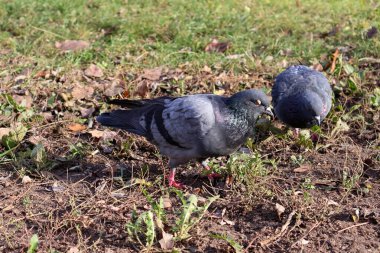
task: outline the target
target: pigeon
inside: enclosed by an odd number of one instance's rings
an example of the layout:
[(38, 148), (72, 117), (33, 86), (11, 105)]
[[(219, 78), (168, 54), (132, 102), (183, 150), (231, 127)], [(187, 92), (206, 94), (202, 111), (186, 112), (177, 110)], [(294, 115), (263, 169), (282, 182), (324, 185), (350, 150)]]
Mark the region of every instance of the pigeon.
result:
[(313, 70), (306, 66), (300, 65), (295, 66), (291, 66), (277, 76), (272, 91), (272, 101), (275, 114), (281, 121), (290, 126), (296, 128), (309, 128), (315, 125), (320, 125), (331, 109), (332, 103), (332, 89), (326, 77), (320, 72)]
[(170, 187), (183, 188), (182, 184), (175, 181), (176, 166), (192, 161), (199, 161), (206, 170), (210, 169), (205, 161), (209, 157), (227, 156), (239, 148), (247, 139), (255, 134), (255, 123), (264, 114), (274, 117), (270, 107), (269, 98), (260, 90), (251, 89), (239, 92), (229, 97), (224, 97), (212, 94), (198, 94), (179, 97), (160, 97), (152, 99), (130, 100), (111, 100), (109, 103), (128, 108), (115, 110), (103, 113), (96, 118), (99, 123), (105, 126), (117, 128), (142, 136), (152, 143), (156, 145), (161, 153), (169, 158), (170, 173), (168, 178)]

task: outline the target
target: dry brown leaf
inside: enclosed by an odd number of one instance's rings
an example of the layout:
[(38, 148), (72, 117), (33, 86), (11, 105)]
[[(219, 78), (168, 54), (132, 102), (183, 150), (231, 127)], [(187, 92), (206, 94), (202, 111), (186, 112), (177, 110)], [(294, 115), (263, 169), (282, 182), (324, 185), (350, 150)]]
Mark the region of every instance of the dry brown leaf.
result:
[(10, 128), (0, 128), (0, 140), (1, 140), (3, 136), (9, 135), (9, 133), (10, 133), (12, 129)]
[(202, 70), (202, 72), (208, 73), (212, 73), (212, 72), (211, 68), (206, 65), (205, 65)]
[(56, 42), (55, 45), (56, 48), (64, 52), (75, 51), (82, 50), (89, 47), (90, 45), (90, 43), (86, 41), (80, 40), (67, 40), (60, 42)]
[(12, 96), (16, 103), (27, 108), (30, 108), (33, 104), (33, 100), (31, 96), (29, 95), (22, 96), (18, 95), (14, 95)]
[(46, 70), (40, 70), (42, 71), (38, 71), (34, 76), (34, 78), (48, 78), (50, 75), (50, 71)]
[(285, 212), (285, 207), (277, 203), (276, 203), (275, 207), (277, 212), (278, 218), (280, 219), (282, 214)]
[(140, 82), (137, 87), (137, 90), (135, 91), (135, 95), (138, 95), (142, 97), (147, 97), (149, 94), (149, 90), (148, 83), (145, 81), (141, 82)]
[(103, 137), (103, 133), (105, 132), (97, 130), (96, 130), (92, 130), (88, 132), (90, 133), (92, 137), (97, 138), (101, 138)]
[(81, 124), (75, 123), (72, 124), (67, 126), (68, 129), (74, 132), (77, 132), (82, 131), (86, 129), (86, 126)]
[(68, 251), (65, 253), (80, 253), (81, 251), (77, 248), (79, 247), (70, 247)]
[(27, 184), (32, 182), (33, 181), (29, 176), (25, 175), (26, 176), (23, 176), (22, 180), (22, 184)]
[(83, 118), (87, 118), (91, 116), (95, 111), (95, 108), (93, 107), (89, 107), (91, 108), (80, 108), (81, 115)]
[(93, 88), (90, 86), (77, 86), (72, 90), (71, 94), (74, 99), (78, 100), (91, 97), (92, 96), (94, 92), (94, 88)]
[(103, 72), (101, 68), (94, 64), (91, 64), (84, 72), (85, 75), (89, 77), (97, 77), (99, 78), (103, 76)]
[(39, 143), (44, 143), (42, 144), (46, 143), (47, 140), (42, 136), (38, 135), (33, 135), (29, 137), (28, 140), (28, 141), (34, 145), (37, 145)]
[(313, 69), (317, 71), (322, 72), (323, 71), (323, 67), (319, 62), (314, 64), (310, 67)]
[(163, 237), (159, 242), (160, 245), (163, 250), (169, 250), (173, 248), (174, 246), (174, 242), (173, 235), (169, 233), (162, 231), (162, 235)]
[(205, 48), (205, 51), (208, 52), (218, 52), (223, 53), (229, 49), (230, 47), (230, 43), (228, 42), (218, 42), (220, 41), (214, 38)]
[(331, 66), (330, 73), (333, 73), (336, 67), (336, 61), (339, 55), (339, 49), (335, 49), (337, 50), (334, 52), (332, 61)]
[(302, 165), (299, 167), (294, 169), (293, 171), (297, 173), (303, 173), (308, 171), (312, 169), (311, 168), (309, 165)]
[(106, 129), (103, 133), (103, 139), (106, 140), (111, 140), (118, 136), (118, 133), (116, 131), (112, 131), (107, 129), (107, 131)]
[(105, 87), (105, 88), (104, 94), (109, 97), (117, 95), (121, 93), (123, 93), (123, 98), (127, 96), (124, 96), (124, 93), (129, 91), (126, 91), (125, 89), (125, 85), (124, 81), (120, 80), (116, 80), (111, 83), (108, 83)]
[(172, 206), (172, 205), (171, 201), (169, 197), (164, 197), (163, 200), (163, 204), (165, 209), (171, 208)]
[(162, 67), (158, 67), (156, 68), (150, 69), (146, 69), (144, 70), (144, 74), (141, 75), (142, 78), (147, 79), (153, 81), (158, 81), (160, 78), (162, 74)]

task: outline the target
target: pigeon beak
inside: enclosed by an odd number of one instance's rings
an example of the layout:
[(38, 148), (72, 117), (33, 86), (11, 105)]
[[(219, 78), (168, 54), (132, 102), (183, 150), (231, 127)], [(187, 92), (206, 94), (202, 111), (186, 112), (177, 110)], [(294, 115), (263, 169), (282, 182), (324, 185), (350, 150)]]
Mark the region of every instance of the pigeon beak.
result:
[(321, 122), (321, 117), (319, 116), (315, 116), (316, 122), (317, 120), (317, 125), (320, 126)]
[(272, 118), (274, 118), (274, 115), (270, 107), (267, 107), (263, 113), (268, 115)]

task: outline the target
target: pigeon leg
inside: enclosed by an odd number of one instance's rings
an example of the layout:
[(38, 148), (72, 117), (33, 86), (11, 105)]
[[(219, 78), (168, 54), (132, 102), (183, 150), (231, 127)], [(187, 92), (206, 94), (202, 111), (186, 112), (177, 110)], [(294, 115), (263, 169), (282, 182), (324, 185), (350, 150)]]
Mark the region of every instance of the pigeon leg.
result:
[[(208, 178), (211, 180), (215, 178), (219, 178), (222, 176), (218, 173), (213, 173), (213, 172), (209, 174), (208, 173)], [(210, 171), (211, 169), (208, 165), (206, 161), (207, 160), (205, 160), (201, 162), (202, 166), (205, 170)]]
[(169, 186), (172, 187), (179, 189), (183, 189), (184, 187), (184, 185), (180, 183), (175, 181), (175, 176), (176, 170), (175, 168), (171, 168), (170, 170), (169, 179)]

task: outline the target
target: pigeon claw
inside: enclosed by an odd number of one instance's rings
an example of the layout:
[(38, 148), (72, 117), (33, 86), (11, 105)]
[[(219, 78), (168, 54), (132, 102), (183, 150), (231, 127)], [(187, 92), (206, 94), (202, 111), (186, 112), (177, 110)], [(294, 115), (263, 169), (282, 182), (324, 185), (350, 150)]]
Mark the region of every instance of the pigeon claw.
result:
[(183, 189), (185, 188), (183, 184), (175, 181), (173, 180), (174, 181), (169, 180), (169, 186), (172, 187), (179, 189)]

